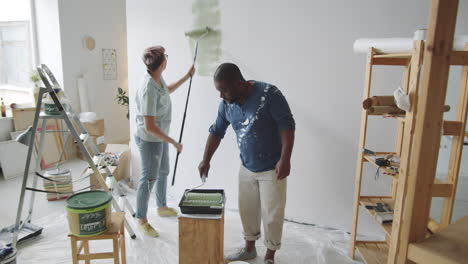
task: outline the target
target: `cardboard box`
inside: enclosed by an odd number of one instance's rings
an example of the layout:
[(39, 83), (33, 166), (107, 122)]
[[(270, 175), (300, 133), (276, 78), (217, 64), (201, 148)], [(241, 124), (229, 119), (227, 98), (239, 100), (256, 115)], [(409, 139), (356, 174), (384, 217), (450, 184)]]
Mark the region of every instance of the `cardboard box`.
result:
[[(87, 175), (90, 175), (90, 180), (91, 190), (94, 190), (101, 189), (101, 186), (98, 181), (96, 177), (96, 176), (91, 168), (88, 168), (87, 172)], [(101, 169), (100, 172), (103, 177), (104, 182), (105, 181), (107, 177), (107, 174), (105, 169)], [(114, 175), (116, 168), (115, 166), (110, 166), (109, 168), (110, 172)]]
[[(105, 139), (104, 136), (90, 136), (89, 139), (90, 140), (95, 144), (98, 149), (98, 150), (100, 153), (105, 152), (106, 148), (107, 145), (104, 143)], [(77, 156), (79, 159), (86, 160), (84, 159), (84, 155), (81, 151), (77, 143), (76, 145), (77, 152)], [(90, 149), (87, 144), (84, 145), (87, 147), (88, 151), (90, 151)], [(90, 152), (91, 156), (92, 155), (94, 154)]]
[(84, 127), (91, 136), (103, 136), (105, 132), (105, 130), (104, 119), (100, 119), (93, 122), (84, 122), (82, 123)]
[[(105, 149), (105, 153), (112, 153), (118, 156), (119, 160), (117, 166), (109, 166), (110, 171), (114, 177), (116, 181), (126, 180), (130, 178), (130, 146), (123, 144), (108, 144)], [(90, 175), (90, 183), (93, 187), (90, 189), (100, 189), (100, 185), (99, 185), (95, 175), (91, 169), (88, 169), (87, 173)], [(105, 169), (101, 169), (101, 174), (106, 180), (107, 174)]]
[(130, 148), (128, 145), (122, 144), (107, 144), (105, 151), (107, 153), (112, 153), (118, 156), (119, 160), (118, 161), (117, 167), (114, 173), (113, 174), (114, 176), (117, 181), (126, 180), (130, 178), (130, 161), (131, 157)]
[(105, 139), (104, 136), (90, 136), (89, 139), (90, 140), (96, 145), (100, 153), (104, 152), (106, 149)]

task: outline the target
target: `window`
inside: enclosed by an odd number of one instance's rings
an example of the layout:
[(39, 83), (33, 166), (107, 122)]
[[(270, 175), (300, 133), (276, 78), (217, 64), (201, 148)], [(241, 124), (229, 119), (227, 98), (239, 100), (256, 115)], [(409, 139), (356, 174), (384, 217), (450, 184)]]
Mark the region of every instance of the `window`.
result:
[(34, 84), (31, 82), (30, 77), (33, 71), (33, 56), (31, 28), (31, 12), (29, 0), (17, 0), (13, 1), (0, 1), (0, 97), (2, 97), (8, 109), (10, 104), (13, 103), (24, 106), (33, 104), (33, 90)]
[(15, 86), (19, 88), (30, 88), (31, 84), (29, 77), (32, 70), (32, 63), (31, 48), (29, 28), (29, 21), (25, 21), (21, 22), (0, 22), (0, 86)]

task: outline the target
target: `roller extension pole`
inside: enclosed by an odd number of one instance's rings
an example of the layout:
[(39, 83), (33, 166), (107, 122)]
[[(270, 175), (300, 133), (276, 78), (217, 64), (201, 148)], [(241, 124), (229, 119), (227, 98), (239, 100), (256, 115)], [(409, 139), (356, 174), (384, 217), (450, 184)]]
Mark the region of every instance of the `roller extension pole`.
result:
[[(185, 35), (196, 40), (194, 55), (193, 61), (193, 65), (195, 65), (196, 60), (198, 52), (198, 48), (199, 40), (200, 40), (206, 36), (209, 32), (213, 31), (214, 30), (209, 27), (205, 27), (205, 28), (193, 30), (185, 33)], [(193, 76), (190, 76), (189, 88), (188, 89), (186, 101), (181, 130), (178, 143), (180, 144), (182, 142), (183, 134), (185, 123), (187, 111), (192, 84)], [(178, 152), (176, 158), (173, 174), (172, 182), (171, 186), (174, 186), (176, 173), (177, 169), (180, 152)]]
[[(185, 123), (187, 111), (188, 106), (193, 76), (194, 75), (190, 76), (189, 86), (186, 100), (184, 113), (183, 118), (181, 130), (178, 142), (180, 144), (182, 141)], [(174, 186), (175, 182), (175, 178), (177, 169), (180, 152), (177, 152), (176, 159), (174, 167), (172, 181), (171, 186)], [(198, 50), (198, 39), (196, 42), (194, 55), (193, 64), (194, 66), (196, 61)]]

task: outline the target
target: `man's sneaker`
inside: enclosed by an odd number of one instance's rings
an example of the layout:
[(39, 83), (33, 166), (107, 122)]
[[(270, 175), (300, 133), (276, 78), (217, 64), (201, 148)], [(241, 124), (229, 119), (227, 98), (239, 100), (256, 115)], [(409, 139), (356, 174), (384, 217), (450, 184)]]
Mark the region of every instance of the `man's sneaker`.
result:
[(241, 261), (250, 260), (256, 258), (257, 256), (256, 248), (255, 248), (250, 252), (247, 251), (246, 248), (241, 248), (237, 252), (226, 257), (226, 260), (228, 263), (234, 261)]
[(166, 208), (158, 208), (158, 215), (162, 217), (168, 217), (177, 216), (178, 214), (177, 210), (173, 208), (168, 207)]
[(141, 224), (140, 223), (139, 228), (145, 235), (153, 237), (159, 237), (159, 235), (157, 231), (147, 222), (148, 223)]
[(264, 264), (274, 264), (274, 260), (270, 259), (265, 259), (264, 262)]

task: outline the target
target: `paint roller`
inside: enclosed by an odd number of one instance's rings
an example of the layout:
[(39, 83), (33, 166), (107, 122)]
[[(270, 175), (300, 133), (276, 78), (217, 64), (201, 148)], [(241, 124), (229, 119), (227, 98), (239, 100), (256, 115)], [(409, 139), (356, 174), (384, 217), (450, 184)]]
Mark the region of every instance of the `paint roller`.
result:
[[(200, 40), (205, 37), (211, 32), (214, 30), (207, 26), (207, 27), (186, 32), (185, 31), (185, 36), (186, 36), (195, 40), (195, 47), (193, 61), (193, 65), (195, 65), (196, 59), (197, 58), (199, 41)], [(179, 145), (182, 141), (187, 111), (189, 100), (191, 89), (193, 76), (190, 76), (189, 86), (188, 90), (183, 118), (180, 134), (179, 139)], [(175, 164), (174, 167), (172, 182), (172, 186), (174, 186), (179, 156), (180, 152), (177, 153)], [(203, 183), (202, 186), (204, 183), (206, 178), (204, 175), (202, 178)]]

